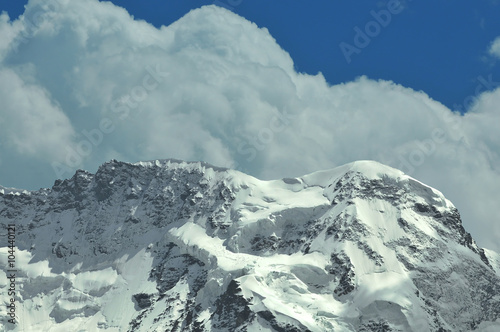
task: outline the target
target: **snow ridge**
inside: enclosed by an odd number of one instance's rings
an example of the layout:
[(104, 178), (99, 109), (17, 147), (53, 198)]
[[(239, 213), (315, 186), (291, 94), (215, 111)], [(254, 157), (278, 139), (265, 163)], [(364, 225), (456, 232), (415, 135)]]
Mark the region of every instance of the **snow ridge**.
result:
[[(19, 295), (18, 323), (14, 326), (4, 321), (0, 323), (4, 330), (35, 331), (340, 331), (493, 331), (500, 328), (500, 254), (480, 248), (463, 228), (457, 209), (438, 191), (394, 169), (372, 161), (360, 161), (296, 178), (262, 181), (237, 171), (202, 163), (167, 159), (130, 164), (113, 160), (102, 165), (94, 175), (79, 169), (71, 179), (55, 181), (53, 188), (30, 192), (0, 187), (0, 218), (7, 224), (16, 224)], [(5, 273), (7, 248), (1, 248), (0, 266)], [(5, 295), (6, 278), (2, 277), (0, 287)], [(5, 305), (0, 314), (6, 316)]]

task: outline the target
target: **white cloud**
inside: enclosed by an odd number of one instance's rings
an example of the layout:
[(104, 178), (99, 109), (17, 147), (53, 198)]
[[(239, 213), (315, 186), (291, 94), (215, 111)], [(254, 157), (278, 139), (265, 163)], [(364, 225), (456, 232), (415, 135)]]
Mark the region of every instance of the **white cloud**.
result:
[[(460, 209), (466, 226), (483, 246), (499, 249), (500, 226), (495, 208), (500, 200), (499, 139), (498, 133), (500, 90), (483, 93), (466, 116), (461, 117), (426, 95), (387, 81), (376, 81), (363, 77), (348, 83), (329, 86), (321, 74), (313, 76), (295, 72), (292, 59), (265, 30), (225, 9), (211, 6), (193, 11), (170, 26), (157, 29), (143, 21), (134, 21), (125, 11), (107, 2), (54, 0), (52, 10), (45, 10), (43, 0), (31, 0), (21, 21), (9, 22), (4, 15), (0, 19), (0, 31), (9, 31), (0, 41), (1, 120), (0, 149), (3, 169), (17, 169), (19, 160), (37, 165), (50, 165), (49, 160), (57, 160), (63, 164), (81, 150), (90, 146), (90, 153), (79, 154), (85, 167), (91, 170), (112, 157), (130, 161), (160, 158), (175, 158), (206, 161), (222, 166), (236, 165), (239, 169), (261, 178), (295, 176), (361, 159), (375, 159), (400, 169), (444, 192)], [(66, 165), (63, 176), (70, 177), (76, 165)], [(38, 24), (27, 24), (35, 16)], [(53, 173), (47, 184), (57, 176)]]
[(55, 160), (60, 161), (64, 160), (64, 152), (66, 147), (71, 147), (72, 138), (74, 134), (73, 129), (68, 119), (59, 107), (53, 103), (45, 90), (37, 85), (26, 83), (12, 69), (0, 68), (0, 98), (2, 106), (0, 113), (0, 137), (5, 148), (15, 149), (20, 154), (33, 156), (48, 161)]
[(2, 59), (12, 46), (14, 40), (19, 34), (21, 30), (22, 26), (21, 22), (17, 21), (14, 23), (10, 22), (9, 16), (3, 11), (0, 15), (0, 60)]
[(495, 57), (500, 58), (500, 37), (497, 37), (491, 44), (489, 47), (488, 51), (490, 55)]

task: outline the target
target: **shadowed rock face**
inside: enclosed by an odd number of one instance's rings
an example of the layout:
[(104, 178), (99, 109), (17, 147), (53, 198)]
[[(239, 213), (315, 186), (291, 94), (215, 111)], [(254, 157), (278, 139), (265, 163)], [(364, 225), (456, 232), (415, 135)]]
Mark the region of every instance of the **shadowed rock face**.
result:
[(293, 179), (262, 181), (238, 172), (199, 163), (166, 160), (129, 164), (112, 160), (104, 165), (94, 174), (78, 170), (70, 180), (57, 180), (52, 188), (34, 192), (0, 191), (0, 218), (7, 224), (15, 224), (17, 235), (20, 305), (37, 311), (36, 315), (25, 314), (20, 320), (26, 330), (49, 330), (57, 328), (66, 330), (193, 331), (477, 331), (500, 328), (500, 283), (498, 254), (479, 248), (463, 227), (457, 209), (437, 191), (393, 169), (374, 162), (359, 162)]

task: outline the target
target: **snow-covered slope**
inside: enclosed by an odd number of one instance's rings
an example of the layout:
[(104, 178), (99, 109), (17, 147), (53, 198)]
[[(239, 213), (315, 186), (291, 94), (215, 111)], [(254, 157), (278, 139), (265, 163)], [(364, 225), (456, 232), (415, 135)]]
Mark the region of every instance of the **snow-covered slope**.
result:
[[(31, 192), (0, 188), (0, 217), (3, 224), (16, 224), (16, 252), (17, 324), (9, 323), (5, 304), (0, 309), (3, 330), (36, 331), (393, 331), (500, 331), (500, 256), (495, 252), (479, 248), (462, 226), (458, 211), (441, 193), (396, 170), (374, 162), (362, 161), (296, 178), (262, 181), (239, 172), (200, 163), (165, 160), (129, 164), (112, 160), (100, 167), (96, 174), (79, 171), (69, 180), (57, 181), (52, 188)], [(4, 304), (8, 301), (6, 272), (1, 272), (0, 286)], [(4, 246), (0, 260), (1, 271), (7, 271), (7, 250)]]

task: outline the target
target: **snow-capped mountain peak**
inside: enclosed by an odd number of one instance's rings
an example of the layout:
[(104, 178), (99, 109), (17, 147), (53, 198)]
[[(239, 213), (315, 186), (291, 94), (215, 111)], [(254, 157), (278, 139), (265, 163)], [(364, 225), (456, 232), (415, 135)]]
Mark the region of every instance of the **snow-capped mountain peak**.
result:
[[(463, 227), (457, 209), (438, 191), (394, 169), (372, 161), (361, 161), (295, 178), (263, 181), (239, 172), (199, 162), (186, 162), (169, 159), (130, 164), (113, 160), (101, 166), (95, 174), (80, 170), (70, 179), (57, 181), (52, 188), (31, 192), (0, 188), (0, 217), (8, 224), (16, 224), (18, 301), (17, 324), (2, 322), (6, 330), (47, 331), (370, 331), (492, 331), (500, 327), (500, 293), (499, 254), (479, 248)], [(6, 271), (7, 255), (2, 255), (1, 268)]]

